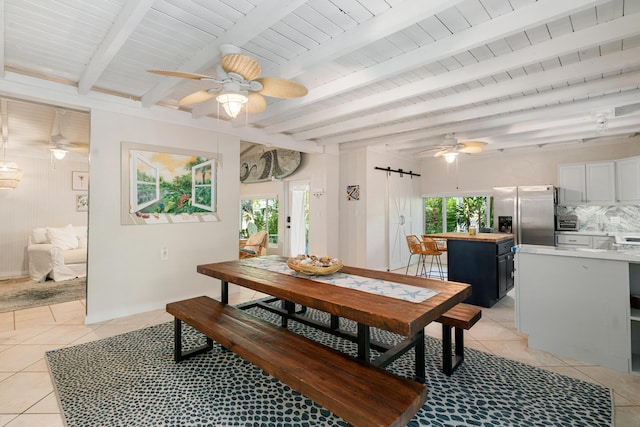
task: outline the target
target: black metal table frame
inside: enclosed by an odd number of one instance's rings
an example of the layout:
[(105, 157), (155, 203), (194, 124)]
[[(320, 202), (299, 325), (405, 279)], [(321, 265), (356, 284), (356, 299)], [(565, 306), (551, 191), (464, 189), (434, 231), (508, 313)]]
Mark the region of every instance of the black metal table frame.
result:
[[(284, 300), (274, 297), (267, 297), (262, 299), (237, 305), (238, 308), (245, 309), (257, 307), (281, 316), (281, 326), (286, 328), (290, 319), (356, 343), (358, 348), (358, 359), (365, 361), (384, 368), (400, 357), (412, 348), (415, 348), (415, 373), (414, 380), (421, 383), (425, 383), (425, 334), (423, 328), (412, 337), (407, 337), (399, 343), (393, 346), (371, 339), (370, 326), (357, 321), (357, 334), (339, 328), (339, 316), (331, 314), (329, 324), (314, 320), (305, 315), (306, 307), (296, 311), (294, 302)], [(228, 304), (229, 295), (228, 288), (229, 282), (221, 280), (221, 302)], [(371, 361), (371, 349), (378, 351), (380, 355)], [(283, 302), (281, 309), (270, 304), (279, 300)]]

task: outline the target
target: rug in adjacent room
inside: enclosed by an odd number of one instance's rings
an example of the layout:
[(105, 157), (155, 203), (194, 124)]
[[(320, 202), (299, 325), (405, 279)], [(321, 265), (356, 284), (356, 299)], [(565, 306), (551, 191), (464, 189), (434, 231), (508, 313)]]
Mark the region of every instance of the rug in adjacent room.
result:
[(0, 313), (26, 309), (84, 299), (86, 298), (86, 277), (84, 278), (76, 278), (64, 281), (54, 281), (50, 280), (43, 282), (36, 282), (32, 280), (14, 283), (4, 283), (0, 284)]
[[(348, 426), (343, 420), (241, 358), (215, 344), (213, 350), (177, 364), (173, 361), (173, 323), (159, 325), (82, 345), (47, 352), (46, 356), (65, 420), (69, 427), (112, 426)], [(450, 378), (441, 373), (441, 340), (426, 337), (428, 400), (408, 425), (412, 426), (468, 426), (612, 426), (612, 402), (610, 389), (467, 348), (464, 363)], [(353, 343), (291, 321), (290, 329), (353, 355), (356, 349)], [(411, 351), (393, 363), (388, 369), (405, 376), (412, 376), (414, 359)], [(185, 348), (202, 344), (202, 335), (186, 327), (184, 339)], [(400, 337), (372, 328), (372, 339), (394, 342)], [(275, 322), (276, 318), (262, 310), (252, 309), (254, 313)], [(308, 310), (314, 317), (321, 318), (326, 314)], [(348, 323), (341, 319), (341, 327), (352, 328)]]

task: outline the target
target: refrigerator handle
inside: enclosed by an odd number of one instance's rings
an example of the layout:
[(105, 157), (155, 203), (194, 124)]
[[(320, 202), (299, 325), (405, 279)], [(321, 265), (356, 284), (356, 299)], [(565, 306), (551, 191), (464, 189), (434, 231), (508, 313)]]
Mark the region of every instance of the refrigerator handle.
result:
[(521, 223), (521, 201), (520, 197), (516, 197), (516, 219), (515, 230), (516, 230), (515, 234), (514, 245), (519, 245), (520, 243), (522, 230)]

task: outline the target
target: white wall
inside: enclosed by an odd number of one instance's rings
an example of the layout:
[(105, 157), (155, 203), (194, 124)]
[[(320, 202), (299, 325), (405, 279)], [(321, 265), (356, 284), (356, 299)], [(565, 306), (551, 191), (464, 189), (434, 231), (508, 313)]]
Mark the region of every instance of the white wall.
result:
[(607, 144), (587, 143), (571, 145), (560, 149), (549, 147), (516, 150), (494, 153), (467, 155), (459, 155), (457, 169), (455, 164), (447, 165), (443, 158), (428, 158), (423, 160), (421, 166), (422, 194), (427, 195), (450, 194), (469, 192), (485, 192), (496, 186), (552, 184), (557, 185), (557, 168), (559, 164), (605, 160), (611, 160), (640, 155), (640, 137), (621, 139), (624, 143)]
[[(337, 154), (314, 154), (302, 153), (301, 164), (295, 172), (281, 180), (248, 184), (240, 184), (240, 198), (279, 197), (279, 235), (280, 243), (277, 249), (272, 248), (268, 249), (268, 254), (285, 255), (284, 248), (289, 237), (286, 227), (286, 219), (288, 207), (285, 203), (288, 199), (288, 190), (287, 181), (310, 180), (310, 191), (322, 188), (324, 192), (323, 196), (315, 197), (310, 194), (309, 205), (309, 254), (337, 256), (339, 251), (338, 214), (337, 204), (338, 168), (339, 163)], [(238, 177), (240, 172), (238, 168)]]
[(7, 160), (16, 162), (23, 171), (23, 178), (14, 190), (0, 190), (0, 233), (1, 239), (0, 278), (16, 277), (28, 274), (28, 258), (26, 250), (28, 238), (34, 228), (47, 226), (82, 225), (87, 225), (87, 212), (80, 212), (76, 210), (75, 198), (76, 194), (86, 194), (86, 191), (73, 191), (71, 183), (72, 171), (88, 171), (88, 161), (76, 158), (71, 153), (62, 160), (54, 160), (54, 170), (50, 159), (45, 153), (39, 158), (21, 156), (14, 154), (7, 154)]
[[(163, 308), (167, 302), (199, 295), (216, 296), (220, 294), (218, 281), (195, 272), (198, 264), (237, 259), (238, 253), (239, 181), (239, 138), (221, 135), (218, 141), (215, 132), (98, 109), (93, 109), (91, 117), (91, 141), (90, 148), (91, 170), (89, 222), (87, 324), (132, 314)], [(222, 166), (218, 171), (218, 202), (220, 222), (164, 225), (120, 225), (120, 197), (121, 141), (213, 152), (219, 151), (222, 155)], [(160, 261), (160, 249), (163, 245), (169, 249), (169, 260)]]
[[(340, 204), (339, 220), (340, 226), (340, 256), (346, 264), (381, 270), (387, 269), (387, 254), (388, 248), (387, 173), (374, 168), (379, 167), (419, 172), (420, 167), (418, 161), (393, 155), (373, 149), (363, 149), (363, 150), (341, 153), (339, 190)], [(420, 197), (420, 179), (403, 175), (414, 194), (412, 202), (412, 233), (421, 233), (422, 211)], [(360, 201), (346, 201), (346, 186), (360, 184)]]

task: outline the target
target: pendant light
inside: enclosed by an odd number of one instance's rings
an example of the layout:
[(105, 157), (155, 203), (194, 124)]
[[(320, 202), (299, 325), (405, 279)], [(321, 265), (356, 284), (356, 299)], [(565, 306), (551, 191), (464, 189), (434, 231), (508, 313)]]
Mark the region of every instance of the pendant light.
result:
[(6, 160), (6, 155), (7, 141), (3, 135), (3, 157), (1, 162), (0, 160), (0, 189), (15, 189), (17, 185), (20, 181), (22, 177), (23, 173), (22, 171), (15, 162), (11, 162)]

